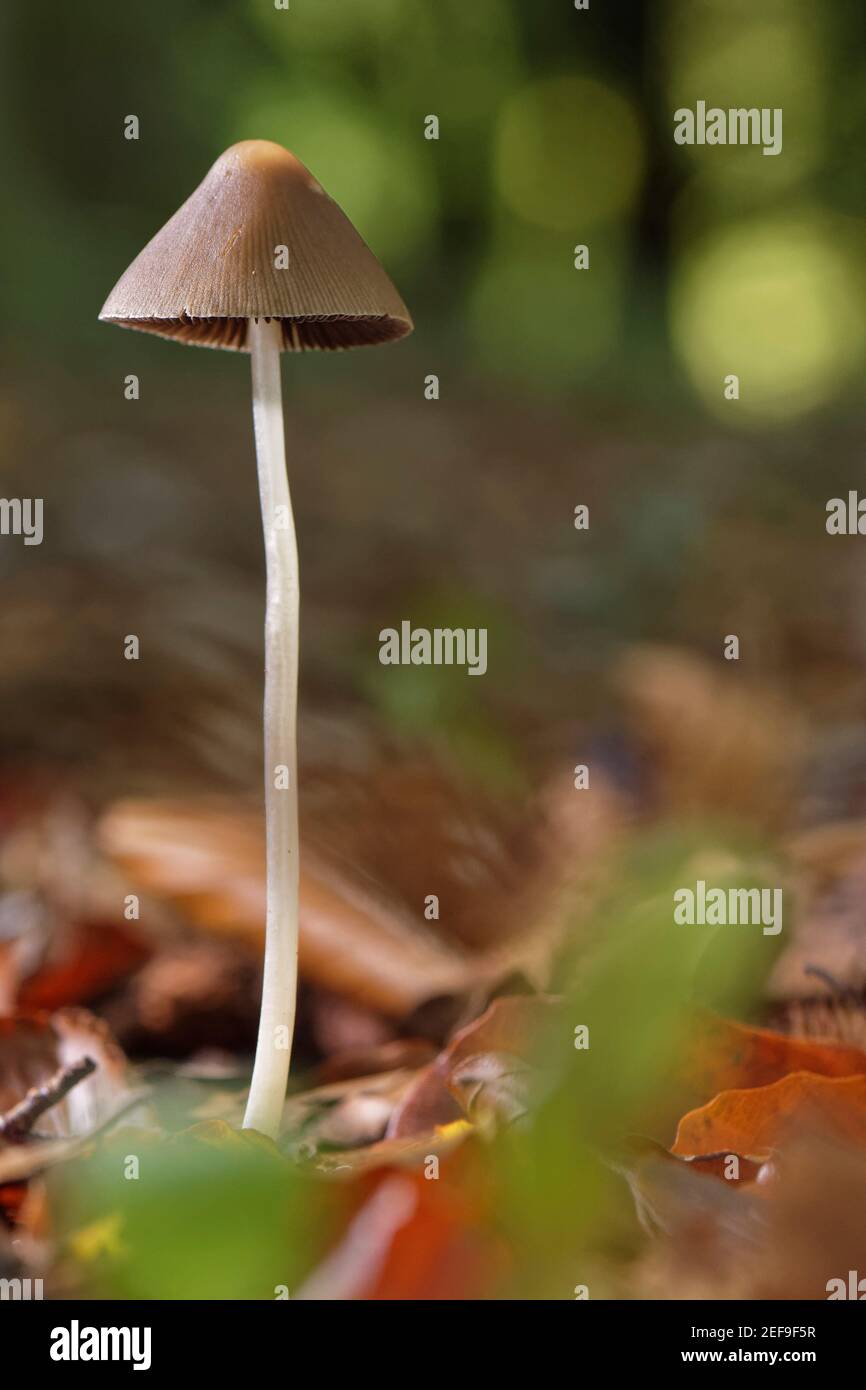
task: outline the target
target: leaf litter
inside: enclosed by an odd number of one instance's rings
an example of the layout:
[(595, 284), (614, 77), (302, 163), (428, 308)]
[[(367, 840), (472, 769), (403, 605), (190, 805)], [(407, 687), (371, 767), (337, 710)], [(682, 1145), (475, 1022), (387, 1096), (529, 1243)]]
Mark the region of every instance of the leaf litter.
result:
[[(92, 816), (65, 796), (62, 815), (42, 793), (12, 810), (0, 860), (6, 916), (0, 943), (0, 1201), (4, 1251), (17, 1268), (41, 1269), (54, 1293), (108, 1289), (122, 1296), (166, 1290), (148, 1242), (190, 1210), (221, 1227), (225, 1260), (248, 1297), (282, 1272), (298, 1298), (494, 1297), (534, 1286), (542, 1297), (581, 1260), (612, 1295), (631, 1297), (821, 1297), (828, 1263), (853, 1259), (866, 1185), (860, 1166), (866, 1133), (866, 1035), (863, 993), (866, 928), (859, 907), (866, 841), (859, 821), (798, 828), (795, 791), (806, 738), (801, 714), (764, 689), (718, 680), (696, 657), (646, 646), (630, 652), (615, 680), (626, 734), (647, 775), (626, 794), (600, 763), (589, 809), (570, 793), (568, 768), (544, 769), (527, 810), (492, 805), (434, 762), (414, 757), (399, 778), (371, 772), (375, 807), (358, 834), (323, 776), (303, 855), (300, 1035), (278, 1146), (239, 1129), (255, 1029), (264, 900), (261, 816), (226, 798), (116, 801)], [(671, 957), (653, 923), (665, 900), (663, 863), (681, 876), (706, 863), (741, 870), (767, 864), (795, 885), (796, 912), (781, 952), (725, 957), (709, 968), (703, 943)], [(419, 914), (435, 863), (448, 861), (453, 928)], [(527, 1275), (514, 1255), (550, 1248), (550, 1228), (562, 1249)], [(123, 1170), (133, 1162), (159, 1174), (147, 1202)], [(221, 1279), (190, 1265), (186, 1287), (217, 1297)], [(118, 885), (140, 896), (140, 916), (117, 923)], [(246, 1269), (244, 1227), (261, 1233), (261, 1269)], [(732, 784), (727, 772), (733, 747), (749, 773)], [(213, 1172), (212, 1206), (200, 1199), (200, 1170)], [(63, 860), (46, 870), (45, 835)], [(818, 1201), (823, 1233), (802, 1213)], [(646, 851), (636, 879), (622, 866)], [(588, 1022), (590, 1045), (583, 1054), (576, 1035)], [(595, 1064), (606, 1038), (614, 1060)], [(396, 845), (400, 872), (388, 875)]]

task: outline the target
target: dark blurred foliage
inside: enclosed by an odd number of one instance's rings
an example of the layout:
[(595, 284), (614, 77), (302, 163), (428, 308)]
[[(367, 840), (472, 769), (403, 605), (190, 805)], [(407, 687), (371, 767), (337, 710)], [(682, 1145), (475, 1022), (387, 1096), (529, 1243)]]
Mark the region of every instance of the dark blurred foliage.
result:
[[(360, 703), (410, 738), (436, 730), (480, 771), (519, 786), (507, 751), (527, 735), (558, 749), (575, 717), (605, 717), (604, 672), (620, 644), (638, 637), (680, 641), (715, 655), (726, 632), (738, 631), (751, 671), (796, 682), (820, 714), (857, 715), (863, 638), (850, 543), (824, 536), (824, 501), (863, 481), (864, 277), (866, 17), (858, 3), (617, 4), (579, 13), (559, 3), (294, 0), (286, 12), (263, 0), (43, 7), (11, 2), (1, 16), (0, 165), (3, 175), (0, 441), (5, 494), (45, 496), (47, 537), (41, 549), (3, 546), (4, 735), (12, 748), (113, 763), (121, 745), (129, 778), (152, 738), (142, 719), (156, 707), (169, 748), (188, 752), (246, 782), (255, 778), (260, 563), (246, 362), (98, 325), (96, 314), (112, 282), (228, 143), (255, 135), (290, 144), (339, 201), (392, 273), (416, 317), (416, 335), (395, 349), (287, 360), (289, 454), (303, 563), (305, 704)], [(377, 665), (377, 630), (405, 618), (488, 625), (491, 669), (483, 682), (456, 672), (391, 672)], [(675, 146), (672, 110), (697, 101), (784, 107), (784, 152)], [(116, 644), (132, 630), (157, 662), (122, 671)], [(741, 374), (741, 400), (722, 398), (726, 372)], [(572, 529), (576, 503), (590, 505), (590, 531)], [(140, 375), (141, 400), (124, 401), (123, 377)], [(573, 269), (574, 246), (590, 246), (590, 271)], [(427, 374), (440, 375), (441, 400), (423, 399)], [(440, 140), (423, 139), (426, 115), (440, 116)], [(126, 115), (140, 117), (140, 140), (123, 139)], [(213, 703), (221, 707), (213, 732), (199, 736)], [(223, 750), (206, 754), (221, 719)]]
[[(556, 3), (297, 0), (280, 12), (267, 0), (110, 5), (88, 0), (68, 8), (8, 3), (0, 20), (0, 166), (3, 176), (0, 452), (5, 494), (45, 496), (47, 538), (40, 548), (1, 548), (4, 751), (73, 759), (124, 787), (151, 767), (155, 740), (170, 763), (252, 786), (257, 781), (261, 565), (246, 361), (99, 325), (96, 315), (114, 279), (231, 141), (257, 135), (289, 143), (344, 207), (392, 273), (416, 316), (416, 334), (398, 348), (286, 360), (289, 454), (303, 569), (303, 699), (307, 709), (352, 705), (411, 739), (436, 737), (473, 771), (519, 791), (526, 740), (543, 758), (570, 746), (578, 719), (609, 720), (608, 668), (622, 645), (642, 638), (681, 643), (716, 657), (726, 632), (737, 631), (750, 674), (791, 684), (818, 718), (857, 725), (862, 701), (861, 571), (851, 542), (824, 535), (824, 502), (863, 482), (864, 276), (866, 18), (858, 3), (623, 3), (582, 13)], [(489, 675), (379, 667), (377, 632), (401, 619), (490, 628)], [(675, 146), (672, 110), (697, 101), (784, 107), (784, 151)], [(138, 632), (147, 658), (136, 666), (116, 660), (123, 634)], [(741, 400), (723, 399), (726, 372), (740, 374)], [(589, 532), (571, 526), (576, 503), (590, 506)], [(126, 374), (141, 377), (141, 400), (123, 399)], [(590, 270), (574, 270), (574, 246), (590, 246)], [(439, 374), (441, 400), (423, 399), (427, 374)], [(426, 115), (439, 115), (440, 140), (424, 140)], [(126, 115), (139, 116), (140, 139), (123, 139)]]

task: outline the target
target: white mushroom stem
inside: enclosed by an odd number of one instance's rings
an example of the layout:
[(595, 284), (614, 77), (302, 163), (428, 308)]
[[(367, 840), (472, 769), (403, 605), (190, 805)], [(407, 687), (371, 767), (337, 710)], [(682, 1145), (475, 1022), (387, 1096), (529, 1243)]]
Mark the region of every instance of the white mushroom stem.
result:
[(299, 589), (297, 548), (286, 467), (280, 372), (281, 322), (250, 319), (247, 325), (252, 359), (253, 416), (266, 561), (267, 589), (265, 627), (264, 756), (267, 874), (266, 932), (261, 1010), (255, 1060), (244, 1125), (276, 1139), (285, 1098), (295, 1017), (298, 943), (299, 849), (296, 734), (298, 667)]

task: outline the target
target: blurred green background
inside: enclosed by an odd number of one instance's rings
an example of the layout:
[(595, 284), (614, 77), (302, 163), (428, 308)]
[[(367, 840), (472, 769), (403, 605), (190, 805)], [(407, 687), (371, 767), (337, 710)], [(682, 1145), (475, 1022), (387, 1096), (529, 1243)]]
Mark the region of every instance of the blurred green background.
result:
[[(219, 150), (239, 139), (262, 136), (284, 142), (315, 170), (399, 281), (417, 314), (424, 358), (433, 364), (447, 350), (451, 378), (473, 371), (535, 391), (625, 393), (630, 401), (688, 404), (683, 376), (723, 415), (717, 377), (734, 366), (749, 383), (739, 414), (762, 420), (804, 414), (849, 390), (863, 367), (862, 277), (864, 16), (856, 2), (817, 6), (805, 0), (627, 3), (578, 14), (567, 4), (445, 0), (434, 7), (417, 0), (294, 0), (284, 12), (267, 0), (131, 4), (119, 11), (93, 0), (47, 14), (12, 0), (3, 17), (4, 333), (20, 353), (92, 354), (92, 368), (109, 369), (121, 349), (96, 328), (92, 310), (134, 253), (197, 183)], [(709, 104), (783, 107), (784, 152), (768, 160), (753, 148), (675, 147), (671, 112), (700, 98)], [(591, 245), (592, 274), (572, 274), (571, 243)], [(432, 112), (442, 122), (439, 142), (423, 140), (423, 118)], [(140, 140), (124, 140), (124, 116), (140, 118)]]
[[(621, 644), (647, 638), (681, 642), (716, 657), (725, 633), (737, 631), (750, 671), (794, 684), (820, 715), (860, 717), (863, 635), (852, 545), (824, 535), (824, 502), (864, 481), (866, 14), (856, 0), (818, 6), (808, 0), (664, 0), (576, 10), (566, 1), (293, 0), (285, 12), (266, 0), (149, 0), (117, 7), (91, 0), (49, 10), (10, 0), (0, 19), (0, 169), (3, 173), (0, 446), (5, 492), (46, 497), (46, 542), (40, 550), (5, 547), (0, 562), (8, 597), (0, 640), (16, 656), (5, 677), (7, 742), (112, 768), (123, 745), (123, 778), (146, 777), (148, 758), (133, 748), (150, 699), (163, 699), (165, 738), (209, 770), (254, 786), (258, 752), (251, 712), (258, 698), (261, 561), (245, 361), (99, 325), (96, 314), (118, 275), (233, 141), (262, 136), (291, 146), (344, 208), (394, 278), (417, 320), (413, 338), (386, 351), (285, 359), (289, 452), (303, 569), (303, 698), (307, 708), (348, 700), (409, 735), (441, 731), (481, 773), (517, 786), (506, 750), (531, 727), (542, 741), (558, 721), (603, 715), (607, 664)], [(487, 623), (492, 651), (487, 679), (468, 683), (463, 672), (383, 671), (377, 660), (379, 627), (424, 614), (430, 621)], [(676, 146), (673, 110), (697, 102), (784, 108), (784, 151), (771, 159), (755, 148)], [(82, 704), (117, 629), (139, 632), (157, 661), (147, 677), (103, 663), (113, 701), (98, 731)], [(197, 682), (207, 703), (238, 702), (239, 726), (202, 730), (202, 710), (185, 708)], [(141, 400), (123, 400), (126, 374), (141, 377)], [(572, 527), (576, 504), (590, 505), (589, 532)], [(725, 400), (724, 377), (740, 376), (740, 400)], [(428, 374), (440, 376), (440, 400), (423, 398)], [(126, 115), (139, 116), (140, 139), (124, 139)], [(578, 244), (590, 247), (590, 269), (573, 267)], [(429, 114), (440, 118), (439, 141), (423, 138)]]

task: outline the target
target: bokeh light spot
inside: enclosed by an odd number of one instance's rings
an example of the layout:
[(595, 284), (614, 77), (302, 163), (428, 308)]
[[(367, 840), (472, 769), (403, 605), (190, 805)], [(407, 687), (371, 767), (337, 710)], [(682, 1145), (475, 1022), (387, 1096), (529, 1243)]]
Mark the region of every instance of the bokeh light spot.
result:
[(628, 99), (603, 82), (590, 78), (559, 77), (545, 79), (526, 86), (503, 106), (497, 134), (495, 176), (501, 196), (514, 211), (528, 221), (553, 230), (565, 230), (619, 217), (628, 210), (637, 195), (644, 163), (642, 133), (634, 106)]
[[(806, 219), (770, 220), (722, 228), (683, 256), (674, 273), (669, 303), (674, 346), (693, 382), (709, 406), (734, 424), (738, 416), (771, 422), (805, 414), (834, 396), (862, 358), (866, 328), (861, 295), (854, 291), (862, 270), (826, 224)], [(740, 400), (734, 403), (723, 399), (723, 378), (732, 373), (740, 377)]]

